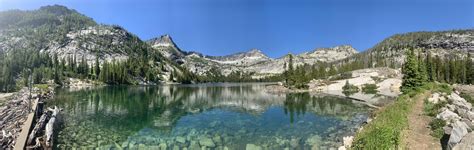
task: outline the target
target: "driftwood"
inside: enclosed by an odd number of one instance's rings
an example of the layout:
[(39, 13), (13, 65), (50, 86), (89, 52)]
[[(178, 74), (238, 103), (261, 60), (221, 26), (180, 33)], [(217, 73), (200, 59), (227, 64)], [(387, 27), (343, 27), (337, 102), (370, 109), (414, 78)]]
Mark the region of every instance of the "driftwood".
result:
[(60, 110), (60, 109), (55, 106), (54, 109), (48, 108), (49, 111), (53, 111), (52, 112), (51, 118), (46, 125), (45, 133), (46, 137), (46, 146), (48, 147), (52, 147), (53, 145), (53, 133), (54, 125), (56, 121), (56, 117)]
[[(29, 113), (31, 113), (31, 102), (37, 99), (43, 101), (52, 97), (54, 93), (52, 88), (49, 92), (42, 94), (34, 94), (39, 92), (33, 89), (32, 94), (30, 99), (30, 91), (26, 88), (24, 88), (17, 92), (16, 92), (5, 98), (4, 104), (0, 108), (0, 150), (7, 149), (13, 149), (17, 139), (22, 131), (23, 125), (27, 119)], [(37, 130), (36, 137), (29, 141), (33, 144), (35, 144), (35, 138), (43, 136), (44, 130), (44, 125), (42, 125), (42, 129)], [(38, 121), (40, 120), (42, 115), (40, 115), (41, 110), (40, 108), (36, 114), (38, 115), (36, 119)], [(44, 136), (38, 139), (43, 143)], [(44, 124), (48, 123), (49, 117), (47, 117)], [(18, 149), (23, 149), (22, 147)]]
[[(27, 145), (31, 145), (33, 141), (36, 137), (38, 133), (39, 132), (43, 129), (46, 123), (47, 117), (48, 119), (47, 113), (43, 113), (35, 126), (31, 132), (29, 136), (27, 141)], [(36, 144), (38, 144), (37, 142)]]
[[(14, 139), (15, 141), (14, 137), (11, 132), (8, 132), (4, 130), (2, 130), (2, 136), (1, 141), (0, 141), (2, 145), (6, 143), (8, 144), (9, 143), (14, 143)], [(1, 148), (0, 146), (0, 149), (2, 149), (3, 145)]]
[(32, 146), (27, 146), (27, 149), (36, 149), (41, 147), (41, 142), (40, 138), (42, 137), (38, 137), (38, 139), (37, 137), (35, 141), (37, 142), (35, 142), (36, 144)]

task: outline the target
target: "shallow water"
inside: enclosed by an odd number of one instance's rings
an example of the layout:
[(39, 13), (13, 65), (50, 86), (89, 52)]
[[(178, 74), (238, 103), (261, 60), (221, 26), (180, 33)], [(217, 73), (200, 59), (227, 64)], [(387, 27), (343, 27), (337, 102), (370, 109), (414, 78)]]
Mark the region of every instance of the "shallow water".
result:
[(265, 84), (202, 84), (196, 85), (150, 86), (115, 86), (71, 91), (70, 89), (58, 89), (54, 100), (48, 105), (56, 105), (64, 109), (62, 113), (62, 121), (56, 141), (56, 148), (63, 149), (80, 148), (123, 149), (181, 149), (185, 147), (189, 149), (200, 149), (204, 147), (212, 149), (243, 149), (254, 146), (266, 149), (310, 149), (314, 147), (325, 149), (342, 145), (342, 137), (353, 134), (356, 130), (366, 119), (370, 108), (347, 99), (329, 96), (311, 96), (307, 93), (275, 95), (264, 92)]

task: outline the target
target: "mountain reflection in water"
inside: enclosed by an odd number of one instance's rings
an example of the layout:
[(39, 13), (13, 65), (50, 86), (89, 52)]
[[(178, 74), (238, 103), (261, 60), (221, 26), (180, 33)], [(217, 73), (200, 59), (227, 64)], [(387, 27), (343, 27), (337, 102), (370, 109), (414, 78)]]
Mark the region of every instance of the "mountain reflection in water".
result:
[(210, 84), (188, 85), (152, 86), (114, 86), (72, 91), (65, 89), (58, 89), (55, 99), (48, 105), (57, 105), (64, 109), (63, 113), (63, 123), (59, 132), (57, 148), (84, 147), (91, 148), (96, 147), (107, 149), (114, 147), (129, 148), (144, 146), (153, 149), (153, 146), (186, 148), (190, 149), (204, 146), (217, 149), (223, 148), (240, 149), (245, 148), (247, 144), (254, 144), (261, 147), (281, 149), (282, 148), (337, 147), (343, 135), (351, 134), (364, 122), (369, 111), (368, 107), (343, 98), (330, 96), (311, 96), (307, 93), (276, 95), (264, 92), (265, 84), (254, 83), (256, 84)]

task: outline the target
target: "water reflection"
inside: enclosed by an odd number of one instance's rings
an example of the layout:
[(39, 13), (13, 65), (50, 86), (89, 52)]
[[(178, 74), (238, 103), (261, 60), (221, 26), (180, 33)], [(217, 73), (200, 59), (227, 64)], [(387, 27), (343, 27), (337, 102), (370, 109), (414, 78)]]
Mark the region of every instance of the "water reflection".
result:
[[(352, 132), (363, 122), (368, 111), (367, 107), (339, 97), (325, 96), (311, 96), (307, 93), (302, 93), (282, 95), (275, 95), (264, 92), (265, 84), (221, 84), (217, 85), (209, 84), (210, 85), (135, 87), (119, 86), (71, 91), (64, 89), (58, 89), (56, 99), (50, 105), (58, 105), (63, 108), (64, 122), (58, 137), (58, 148), (77, 147), (99, 147), (107, 149), (113, 147), (129, 148), (136, 146), (158, 146), (195, 148), (204, 146), (218, 149), (226, 147), (231, 148), (241, 148), (251, 143), (261, 147), (274, 148), (298, 147), (302, 148), (314, 146), (337, 146), (341, 136)], [(322, 141), (319, 137), (324, 137)]]

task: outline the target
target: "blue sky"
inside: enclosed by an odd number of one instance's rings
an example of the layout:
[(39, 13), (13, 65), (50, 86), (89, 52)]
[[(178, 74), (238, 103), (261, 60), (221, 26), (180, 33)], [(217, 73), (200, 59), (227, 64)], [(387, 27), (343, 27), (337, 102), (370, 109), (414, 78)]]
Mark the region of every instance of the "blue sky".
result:
[(120, 25), (145, 40), (165, 34), (170, 34), (178, 45), (184, 50), (201, 52), (208, 55), (224, 55), (256, 48), (261, 50), (271, 57), (279, 57), (290, 52), (299, 53), (321, 47), (330, 47), (345, 44), (351, 45), (359, 51), (364, 51), (384, 39), (394, 34), (416, 31), (431, 31), (474, 28), (474, 0), (132, 0), (128, 1), (122, 0), (0, 0), (0, 10), (19, 9), (35, 9), (45, 5), (60, 4), (74, 9), (92, 18), (99, 23)]

